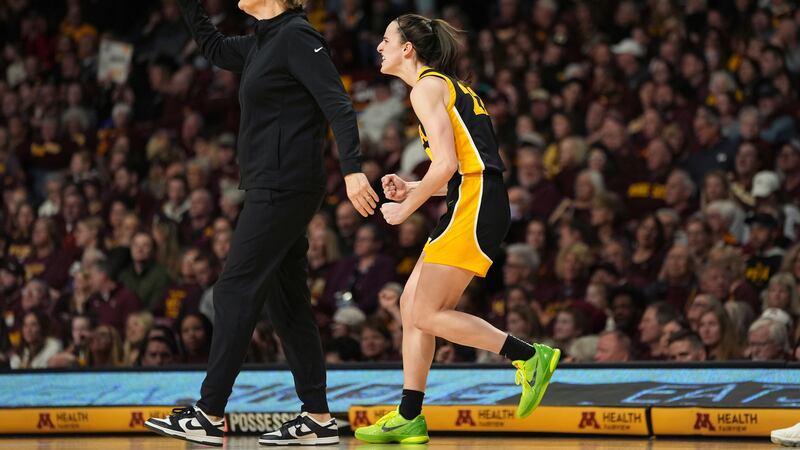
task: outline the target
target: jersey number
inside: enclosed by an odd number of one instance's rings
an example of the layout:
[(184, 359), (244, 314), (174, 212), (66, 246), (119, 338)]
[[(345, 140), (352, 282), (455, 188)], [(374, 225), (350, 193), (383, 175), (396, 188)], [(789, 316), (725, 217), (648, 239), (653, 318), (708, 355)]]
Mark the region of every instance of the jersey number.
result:
[(473, 100), (473, 110), (475, 115), (488, 115), (482, 100), (480, 98), (470, 87), (465, 86), (460, 82), (457, 83), (462, 92), (466, 94), (471, 96)]

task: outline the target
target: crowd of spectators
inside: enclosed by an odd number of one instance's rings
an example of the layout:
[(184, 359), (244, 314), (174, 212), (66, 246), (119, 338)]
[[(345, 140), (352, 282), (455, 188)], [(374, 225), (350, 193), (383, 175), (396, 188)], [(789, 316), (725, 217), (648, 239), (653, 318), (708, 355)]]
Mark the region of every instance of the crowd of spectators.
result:
[[(308, 17), (330, 43), (331, 53), (359, 112), (364, 171), (379, 191), (381, 175), (392, 173), (418, 180), (428, 168), (404, 85), (379, 75), (375, 48), (391, 18), (412, 11), (443, 18), (465, 32), (462, 65), (491, 115), (504, 163), (513, 221), (503, 250), (486, 279), (475, 279), (458, 306), (522, 338), (556, 344), (571, 361), (679, 360), (800, 360), (800, 24), (800, 8), (789, 0), (501, 0), (481, 2), (418, 0), (309, 0)], [(244, 194), (237, 189), (238, 75), (209, 66), (190, 37), (175, 0), (8, 0), (0, 4), (0, 189), (3, 198), (0, 219), (0, 365), (15, 368), (136, 366), (206, 363), (213, 329), (213, 285), (225, 263)], [(399, 227), (389, 227), (378, 214), (364, 220), (346, 200), (333, 140), (328, 140), (328, 197), (309, 227), (309, 284), (328, 362), (399, 361), (402, 336), (399, 303), (404, 283), (445, 205), (434, 198)], [(97, 78), (101, 41), (119, 40), (133, 44), (131, 68), (125, 84)], [(282, 361), (280, 341), (265, 314), (255, 329), (246, 361), (256, 363)], [(250, 32), (254, 22), (225, 0), (202, 0), (211, 19), (224, 34)], [(438, 341), (436, 362), (499, 362), (497, 355)]]

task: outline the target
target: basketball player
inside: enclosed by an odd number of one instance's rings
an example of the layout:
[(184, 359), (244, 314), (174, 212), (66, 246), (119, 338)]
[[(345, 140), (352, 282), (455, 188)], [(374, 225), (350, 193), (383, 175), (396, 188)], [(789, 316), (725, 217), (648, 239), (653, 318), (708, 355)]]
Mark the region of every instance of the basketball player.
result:
[(499, 330), (480, 318), (455, 310), (459, 298), (474, 276), (484, 277), (498, 252), (510, 225), (509, 202), (502, 175), (504, 167), (499, 156), (491, 121), (482, 101), (473, 90), (460, 82), (456, 76), (460, 55), (455, 29), (441, 19), (430, 20), (418, 15), (404, 15), (389, 24), (377, 51), (382, 55), (381, 72), (400, 78), (412, 87), (410, 97), (413, 108), (421, 123), (419, 129), (422, 143), (433, 164), (419, 183), (406, 182), (394, 174), (385, 176), (382, 181), (386, 197), (393, 202), (382, 205), (381, 210), (388, 224), (399, 225), (433, 195), (446, 195), (447, 211), (430, 237), (407, 283), (401, 299), (404, 388), (399, 408), (380, 419), (376, 424), (356, 430), (356, 438), (372, 443), (423, 443), (428, 441), (427, 426), (421, 409), (427, 377), (434, 354), (435, 337), (439, 336), (449, 341), (498, 353), (512, 360), (517, 370), (516, 382), (522, 385), (522, 395), (516, 414), (521, 418), (527, 417), (540, 403), (560, 357), (560, 351), (540, 344), (531, 345)]

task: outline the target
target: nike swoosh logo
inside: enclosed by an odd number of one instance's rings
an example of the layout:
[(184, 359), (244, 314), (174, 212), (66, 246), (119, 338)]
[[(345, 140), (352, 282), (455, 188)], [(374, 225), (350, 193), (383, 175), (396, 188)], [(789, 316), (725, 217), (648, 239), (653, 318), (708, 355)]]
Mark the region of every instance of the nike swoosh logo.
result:
[(406, 424), (398, 426), (392, 427), (386, 427), (385, 425), (381, 427), (381, 431), (385, 433), (385, 432), (389, 432), (395, 430), (404, 426)]
[(300, 429), (295, 429), (296, 438), (297, 437), (302, 437), (307, 435), (314, 434), (314, 431), (310, 430), (306, 432), (305, 432)]
[(205, 430), (204, 427), (200, 426), (194, 426), (192, 422), (194, 421), (190, 421), (185, 424), (185, 428), (188, 430), (192, 430), (194, 431), (201, 430)]
[(322, 47), (315, 49), (314, 52), (316, 53), (323, 49), (323, 47)]

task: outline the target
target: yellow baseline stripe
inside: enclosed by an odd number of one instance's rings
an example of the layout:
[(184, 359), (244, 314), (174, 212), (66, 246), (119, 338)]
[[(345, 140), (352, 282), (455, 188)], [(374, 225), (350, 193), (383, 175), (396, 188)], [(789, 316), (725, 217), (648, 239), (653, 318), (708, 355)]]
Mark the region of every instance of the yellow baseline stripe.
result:
[[(430, 431), (484, 432), (488, 431), (507, 432), (527, 432), (589, 434), (636, 435), (643, 436), (648, 435), (646, 408), (626, 407), (601, 407), (543, 406), (536, 409), (532, 415), (525, 419), (515, 419), (516, 406), (424, 406), (423, 411)], [(349, 409), (349, 420), (353, 429), (372, 424), (385, 414), (394, 410), (396, 406), (354, 406)]]
[(87, 406), (70, 408), (34, 408), (0, 409), (0, 434), (76, 433), (131, 432), (140, 432), (147, 431), (143, 425), (145, 420), (151, 417), (164, 417), (171, 413), (173, 407), (152, 406), (142, 407), (95, 407)]
[(716, 436), (769, 436), (771, 430), (789, 427), (800, 421), (800, 409), (791, 409), (703, 408), (699, 407), (687, 408), (676, 407), (672, 408), (662, 407), (652, 407), (651, 414), (654, 435), (693, 435)]

